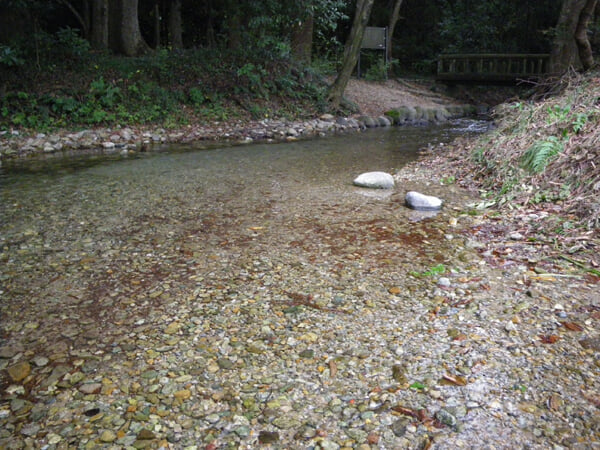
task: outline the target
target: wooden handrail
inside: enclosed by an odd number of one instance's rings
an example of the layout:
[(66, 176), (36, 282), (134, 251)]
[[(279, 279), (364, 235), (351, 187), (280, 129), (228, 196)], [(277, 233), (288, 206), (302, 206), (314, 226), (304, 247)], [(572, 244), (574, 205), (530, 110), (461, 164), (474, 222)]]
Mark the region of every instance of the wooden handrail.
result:
[(437, 78), (443, 81), (471, 81), (494, 82), (514, 81), (520, 78), (525, 78), (535, 76), (540, 76), (547, 72), (550, 58), (549, 54), (486, 54), (452, 54), (440, 55), (438, 59)]

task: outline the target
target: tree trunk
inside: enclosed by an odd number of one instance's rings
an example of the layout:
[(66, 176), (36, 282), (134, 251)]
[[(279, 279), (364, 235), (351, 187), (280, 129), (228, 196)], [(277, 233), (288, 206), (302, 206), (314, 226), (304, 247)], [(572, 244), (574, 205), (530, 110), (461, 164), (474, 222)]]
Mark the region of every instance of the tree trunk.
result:
[(592, 18), (594, 10), (598, 0), (587, 0), (580, 14), (574, 37), (579, 51), (579, 56), (584, 70), (588, 70), (594, 66), (594, 61), (592, 49), (587, 33), (589, 24)]
[(312, 12), (310, 12), (302, 19), (297, 22), (292, 28), (291, 45), (292, 57), (294, 61), (305, 64), (310, 64), (311, 61), (314, 25), (314, 16)]
[(561, 75), (571, 67), (579, 65), (577, 44), (575, 40), (575, 34), (578, 25), (581, 12), (588, 0), (563, 0), (561, 12), (555, 32), (556, 34), (552, 46), (550, 62), (550, 73), (554, 75)]
[(357, 62), (365, 29), (369, 19), (374, 0), (358, 0), (350, 34), (345, 44), (342, 66), (340, 71), (329, 91), (328, 100), (333, 109), (338, 109), (340, 104), (346, 87)]
[(183, 31), (181, 9), (181, 0), (173, 0), (170, 2), (169, 21), (168, 27), (169, 25), (170, 44), (173, 49), (179, 49), (183, 48), (183, 41), (182, 37)]
[(83, 0), (82, 3), (82, 17), (85, 24), (85, 30), (87, 34), (84, 35), (84, 38), (88, 40), (90, 39), (91, 25), (91, 11), (90, 7), (89, 0)]
[(227, 25), (228, 33), (228, 48), (231, 50), (237, 50), (241, 48), (242, 42), (242, 35), (241, 31), (242, 23), (239, 12), (235, 12)]
[(109, 43), (112, 50), (126, 56), (137, 56), (149, 52), (150, 48), (144, 40), (141, 34), (138, 17), (138, 0), (110, 0), (109, 37)]
[(399, 19), (399, 14), (400, 10), (403, 0), (395, 0), (394, 6), (389, 22), (387, 36), (387, 57), (388, 61), (392, 61), (392, 40), (395, 28), (397, 23)]
[(154, 48), (158, 50), (161, 44), (161, 22), (160, 3), (156, 2), (153, 9), (154, 27)]
[(109, 20), (108, 0), (92, 0), (91, 11), (90, 38), (90, 43), (93, 49), (100, 50), (104, 50), (108, 49), (108, 18)]
[(212, 5), (212, 0), (206, 0), (206, 16), (205, 35), (206, 43), (207, 47), (212, 48), (216, 48), (217, 42), (214, 24), (214, 11)]

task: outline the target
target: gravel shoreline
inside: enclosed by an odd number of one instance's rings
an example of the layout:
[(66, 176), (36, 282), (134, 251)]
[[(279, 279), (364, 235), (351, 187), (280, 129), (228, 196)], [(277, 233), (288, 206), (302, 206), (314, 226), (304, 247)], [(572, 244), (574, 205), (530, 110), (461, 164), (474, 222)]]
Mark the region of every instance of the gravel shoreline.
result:
[(366, 127), (355, 119), (336, 118), (331, 115), (324, 115), (319, 118), (307, 121), (290, 121), (270, 119), (250, 122), (216, 122), (204, 125), (197, 125), (171, 130), (153, 127), (135, 127), (91, 129), (74, 132), (67, 130), (61, 130), (50, 134), (40, 133), (34, 136), (22, 136), (18, 131), (6, 132), (0, 137), (0, 159), (85, 150), (99, 151), (107, 153), (114, 152), (125, 152), (146, 151), (157, 145), (174, 144), (198, 144), (204, 142), (211, 144), (224, 143), (248, 143), (273, 140), (290, 140), (302, 137), (308, 137), (360, 129)]
[(361, 115), (354, 117), (337, 117), (327, 113), (311, 120), (297, 121), (274, 119), (247, 122), (241, 121), (215, 122), (204, 125), (191, 125), (187, 127), (170, 130), (164, 128), (136, 127), (89, 129), (76, 132), (64, 129), (49, 134), (39, 133), (33, 136), (23, 135), (17, 130), (0, 132), (0, 163), (4, 159), (87, 151), (107, 153), (121, 152), (126, 153), (151, 150), (154, 146), (173, 144), (215, 145), (224, 143), (233, 144), (247, 144), (257, 142), (293, 141), (297, 139), (360, 131), (368, 128), (387, 127), (394, 125), (417, 126), (446, 122), (451, 119), (474, 115), (477, 109), (469, 105), (450, 105), (430, 107), (410, 106), (400, 106), (378, 116)]

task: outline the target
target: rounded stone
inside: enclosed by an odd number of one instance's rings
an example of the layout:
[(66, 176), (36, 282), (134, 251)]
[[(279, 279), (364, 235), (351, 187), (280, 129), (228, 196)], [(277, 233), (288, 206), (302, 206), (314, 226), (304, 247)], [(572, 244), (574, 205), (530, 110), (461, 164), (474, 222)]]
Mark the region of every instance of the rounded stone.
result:
[(405, 201), (407, 206), (413, 209), (423, 211), (433, 211), (441, 209), (443, 202), (442, 200), (436, 197), (427, 195), (414, 191), (410, 191), (406, 194)]
[(25, 361), (21, 361), (7, 369), (9, 375), (11, 379), (15, 382), (19, 382), (26, 378), (31, 372), (31, 367), (29, 363)]
[(360, 175), (354, 179), (353, 184), (357, 186), (362, 187), (377, 189), (389, 189), (393, 188), (395, 184), (394, 181), (393, 176), (385, 172), (376, 171), (372, 172), (367, 172)]
[(101, 442), (105, 443), (109, 443), (115, 441), (117, 438), (116, 434), (112, 431), (110, 430), (106, 430), (104, 431), (103, 431), (99, 438)]

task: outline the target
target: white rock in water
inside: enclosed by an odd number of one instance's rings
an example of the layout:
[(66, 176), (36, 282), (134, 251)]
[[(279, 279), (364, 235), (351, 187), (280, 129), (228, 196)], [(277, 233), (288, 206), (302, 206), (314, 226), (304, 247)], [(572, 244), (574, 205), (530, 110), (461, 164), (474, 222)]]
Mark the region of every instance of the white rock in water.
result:
[(353, 181), (354, 185), (362, 187), (380, 189), (390, 189), (394, 187), (394, 181), (393, 176), (387, 173), (383, 172), (368, 172), (360, 175)]
[(411, 191), (406, 194), (405, 199), (407, 206), (411, 208), (416, 210), (427, 211), (437, 210), (441, 209), (443, 201), (437, 197), (425, 195), (415, 191)]

